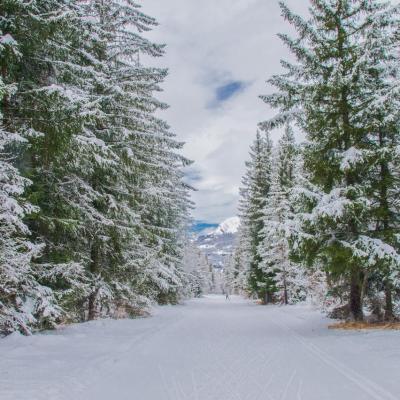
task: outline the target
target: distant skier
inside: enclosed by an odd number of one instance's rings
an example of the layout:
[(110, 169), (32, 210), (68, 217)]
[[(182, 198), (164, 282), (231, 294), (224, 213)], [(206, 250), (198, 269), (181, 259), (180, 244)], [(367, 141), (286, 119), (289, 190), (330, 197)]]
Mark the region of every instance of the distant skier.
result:
[(226, 295), (226, 300), (230, 300), (230, 297), (228, 292), (226, 292), (225, 297)]

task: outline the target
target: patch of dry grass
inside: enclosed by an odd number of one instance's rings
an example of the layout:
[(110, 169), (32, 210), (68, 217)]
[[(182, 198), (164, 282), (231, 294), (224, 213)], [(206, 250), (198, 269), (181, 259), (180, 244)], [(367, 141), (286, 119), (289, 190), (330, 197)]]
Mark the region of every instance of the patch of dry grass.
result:
[(341, 323), (336, 323), (328, 326), (329, 329), (344, 330), (400, 330), (400, 322), (389, 322), (391, 323), (385, 322), (376, 323), (364, 322), (339, 322)]

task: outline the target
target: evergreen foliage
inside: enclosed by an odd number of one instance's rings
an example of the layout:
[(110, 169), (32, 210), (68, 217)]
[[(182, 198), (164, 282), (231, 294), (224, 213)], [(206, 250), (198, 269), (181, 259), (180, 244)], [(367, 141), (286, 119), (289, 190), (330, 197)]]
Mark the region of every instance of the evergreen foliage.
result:
[(273, 275), (265, 273), (260, 265), (261, 260), (258, 253), (258, 247), (260, 243), (260, 234), (264, 227), (264, 223), (262, 219), (262, 213), (271, 186), (272, 144), (268, 133), (262, 133), (258, 131), (254, 142), (250, 149), (250, 160), (246, 164), (247, 171), (242, 181), (240, 207), (241, 229), (240, 234), (243, 240), (242, 244), (243, 248), (240, 251), (244, 252), (248, 258), (248, 275), (247, 280), (248, 288), (251, 293), (256, 294), (259, 299), (267, 303), (271, 301), (275, 286), (273, 279)]
[(392, 276), (399, 266), (397, 235), (397, 207), (388, 198), (398, 190), (396, 180), (398, 165), (394, 150), (399, 136), (398, 109), (399, 94), (398, 89), (399, 75), (398, 50), (399, 8), (377, 1), (324, 0), (311, 2), (309, 21), (293, 13), (282, 3), (283, 16), (298, 31), (298, 37), (294, 39), (286, 35), (280, 35), (296, 58), (296, 63), (283, 62), (286, 73), (274, 77), (269, 81), (279, 92), (262, 98), (269, 105), (280, 110), (279, 116), (260, 125), (271, 130), (292, 120), (308, 135), (304, 156), (304, 164), (311, 184), (317, 188), (311, 208), (301, 217), (303, 234), (297, 236), (296, 249), (300, 259), (311, 264), (322, 264), (333, 280), (344, 280), (351, 318), (363, 319), (363, 289), (369, 280), (376, 281), (376, 273), (385, 281), (387, 304), (387, 316), (391, 315)]
[(303, 270), (291, 260), (291, 238), (295, 233), (294, 211), (291, 202), (292, 190), (295, 184), (295, 175), (294, 171), (297, 151), (293, 133), (288, 124), (278, 145), (274, 159), (270, 191), (266, 199), (266, 203), (263, 212), (264, 227), (260, 234), (262, 240), (258, 249), (264, 272), (269, 275), (274, 277), (274, 289), (281, 303), (287, 304), (305, 300), (306, 296), (306, 281)]
[[(13, 278), (1, 279), (1, 333), (17, 330), (28, 333), (36, 329), (51, 327), (60, 321), (80, 321), (105, 316), (133, 315), (152, 302), (176, 302), (183, 290), (182, 263), (187, 223), (191, 206), (188, 195), (190, 189), (183, 181), (183, 168), (190, 163), (178, 153), (184, 144), (176, 141), (167, 124), (155, 114), (168, 107), (157, 100), (155, 96), (167, 74), (166, 70), (147, 66), (140, 60), (163, 56), (164, 46), (153, 43), (145, 38), (145, 33), (158, 25), (154, 19), (142, 13), (139, 5), (133, 1), (75, 0), (20, 1), (6, 0), (0, 4), (0, 67), (2, 82), (1, 179), (2, 219), (9, 221), (4, 227), (4, 256), (1, 273)], [(14, 311), (14, 323), (9, 321)]]
[(185, 250), (184, 258), (183, 262), (184, 266), (183, 272), (185, 284), (186, 296), (189, 297), (200, 297), (206, 294), (212, 293), (214, 288), (214, 267), (209, 262), (206, 256), (202, 253), (200, 249), (188, 240)]
[[(375, 0), (361, 1), (339, 0), (310, 0), (310, 18), (305, 19), (295, 14), (281, 2), (282, 16), (298, 31), (295, 39), (283, 33), (280, 37), (294, 55), (295, 62), (281, 61), (285, 72), (272, 77), (269, 82), (277, 92), (261, 97), (270, 107), (280, 110), (275, 117), (259, 125), (264, 132), (287, 127), (273, 157), (264, 166), (268, 172), (259, 182), (252, 177), (257, 169), (254, 155), (244, 179), (245, 189), (242, 193), (242, 231), (230, 266), (229, 279), (236, 285), (242, 270), (248, 271), (249, 292), (255, 293), (262, 286), (286, 304), (316, 294), (322, 303), (340, 303), (340, 315), (357, 320), (363, 319), (366, 306), (371, 318), (391, 320), (396, 317), (395, 304), (399, 295), (399, 275), (400, 265), (398, 196), (399, 162), (398, 152), (400, 132), (399, 103), (400, 98), (399, 27), (399, 6)], [(305, 133), (306, 141), (301, 150), (295, 146), (290, 124)], [(254, 244), (258, 244), (258, 255), (254, 256)], [(251, 193), (260, 193), (253, 201)], [(250, 190), (252, 184), (258, 187)]]

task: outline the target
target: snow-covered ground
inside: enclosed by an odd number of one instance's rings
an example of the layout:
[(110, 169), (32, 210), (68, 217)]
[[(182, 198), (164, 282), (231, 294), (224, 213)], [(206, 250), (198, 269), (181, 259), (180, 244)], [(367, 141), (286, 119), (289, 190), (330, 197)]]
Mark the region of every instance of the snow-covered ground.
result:
[(136, 320), (102, 321), (72, 326), (59, 331), (26, 338), (16, 335), (0, 340), (0, 400), (221, 400), (400, 400), (400, 332), (377, 331), (367, 332), (346, 332), (327, 330), (329, 321), (321, 318), (320, 314), (305, 307), (261, 307), (236, 297), (227, 302), (222, 296), (210, 296), (181, 306), (159, 308), (153, 318)]

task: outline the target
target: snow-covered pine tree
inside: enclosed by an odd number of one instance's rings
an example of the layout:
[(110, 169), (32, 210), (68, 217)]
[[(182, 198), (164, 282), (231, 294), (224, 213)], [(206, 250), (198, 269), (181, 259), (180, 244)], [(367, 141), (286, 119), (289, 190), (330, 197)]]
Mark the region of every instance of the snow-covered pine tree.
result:
[[(376, 318), (394, 319), (393, 298), (396, 294), (394, 279), (400, 269), (399, 239), (400, 219), (398, 197), (399, 199), (399, 172), (400, 160), (398, 150), (400, 138), (400, 62), (398, 57), (400, 50), (399, 30), (400, 22), (400, 7), (387, 6), (378, 6), (362, 38), (363, 53), (358, 63), (359, 73), (364, 85), (362, 105), (359, 116), (358, 124), (368, 129), (368, 136), (362, 150), (356, 149), (354, 162), (363, 166), (367, 172), (364, 176), (364, 184), (368, 185), (367, 193), (371, 206), (371, 222), (365, 235), (361, 237), (357, 245), (361, 252), (365, 252), (365, 270), (367, 286), (365, 294), (371, 302), (370, 307)], [(385, 298), (384, 305), (380, 304), (380, 298)]]
[(299, 148), (296, 144), (294, 134), (290, 124), (287, 124), (285, 128), (284, 132), (278, 144), (278, 154), (277, 165), (278, 171), (279, 183), (281, 187), (288, 196), (295, 183), (295, 175), (296, 173), (295, 168), (297, 157), (299, 152)]
[(273, 160), (271, 179), (271, 186), (263, 212), (263, 229), (260, 233), (261, 241), (258, 249), (262, 267), (265, 274), (273, 277), (275, 292), (279, 294), (279, 299), (282, 303), (287, 304), (305, 300), (306, 296), (306, 280), (304, 272), (299, 264), (292, 262), (290, 258), (291, 248), (291, 238), (295, 231), (294, 226), (294, 214), (290, 199), (292, 189), (295, 183), (295, 174), (294, 170), (297, 151), (293, 133), (289, 125), (287, 125), (284, 133), (278, 144)]
[(289, 201), (293, 216), (291, 227), (290, 246), (290, 257), (292, 261), (302, 269), (302, 275), (301, 282), (303, 280), (308, 302), (330, 313), (333, 311), (339, 319), (343, 311), (347, 311), (347, 304), (343, 307), (342, 300), (345, 293), (342, 288), (347, 286), (345, 277), (338, 279), (332, 279), (332, 276), (326, 266), (322, 257), (316, 262), (312, 253), (303, 251), (303, 246), (307, 243), (312, 246), (314, 238), (313, 233), (309, 233), (306, 228), (308, 227), (307, 223), (310, 214), (324, 195), (322, 189), (311, 182), (311, 174), (305, 170), (303, 156), (304, 145), (298, 147), (294, 163), (295, 176), (292, 189), (290, 190)]
[(230, 292), (234, 294), (240, 294), (248, 292), (248, 272), (250, 269), (250, 264), (251, 256), (249, 252), (248, 240), (249, 236), (247, 229), (249, 228), (242, 224), (239, 227), (236, 240), (235, 240), (233, 252), (229, 259), (227, 264), (224, 269), (225, 283)]
[[(159, 85), (166, 76), (166, 70), (144, 66), (140, 60), (163, 55), (163, 47), (146, 40), (141, 34), (156, 26), (156, 20), (142, 13), (139, 6), (133, 1), (112, 1), (106, 2), (98, 0), (88, 3), (82, 1), (83, 15), (90, 16), (89, 27), (90, 51), (95, 59), (96, 81), (92, 95), (97, 107), (93, 121), (86, 126), (86, 142), (96, 149), (87, 163), (89, 167), (86, 179), (99, 196), (97, 209), (102, 218), (98, 221), (93, 221), (88, 232), (88, 239), (91, 250), (89, 271), (92, 276), (101, 276), (100, 282), (107, 282), (116, 289), (114, 295), (129, 306), (129, 297), (133, 299), (139, 294), (148, 301), (156, 299), (162, 301), (175, 300), (180, 285), (179, 268), (183, 253), (183, 237), (189, 205), (187, 188), (183, 183), (182, 167), (189, 162), (175, 152), (183, 145), (175, 141), (166, 123), (155, 117), (155, 113), (167, 106), (154, 98), (154, 93), (160, 90)], [(89, 304), (89, 319), (95, 318), (100, 306), (98, 295), (101, 288), (93, 284)]]
[[(270, 83), (278, 89), (278, 93), (263, 97), (265, 102), (281, 111), (278, 116), (264, 125), (270, 128), (281, 125), (289, 119), (294, 118), (307, 135), (308, 142), (305, 154), (305, 167), (311, 174), (311, 181), (323, 190), (324, 194), (309, 215), (304, 227), (309, 235), (302, 247), (304, 258), (317, 261), (322, 259), (327, 269), (333, 276), (346, 278), (348, 285), (349, 310), (351, 317), (358, 320), (363, 318), (362, 301), (362, 288), (365, 276), (364, 263), (367, 252), (357, 250), (369, 236), (365, 234), (371, 223), (369, 215), (371, 207), (367, 191), (365, 162), (358, 162), (368, 147), (370, 131), (367, 121), (360, 121), (360, 112), (365, 108), (364, 95), (370, 89), (365, 86), (368, 70), (359, 64), (364, 62), (364, 38), (374, 21), (389, 5), (376, 1), (353, 2), (348, 0), (311, 1), (311, 18), (306, 20), (294, 14), (282, 3), (283, 16), (297, 29), (298, 38), (293, 39), (286, 35), (280, 35), (298, 60), (296, 64), (282, 62), (287, 72), (271, 79)], [(386, 64), (384, 59), (381, 68)]]
[(207, 258), (197, 246), (189, 240), (186, 245), (183, 263), (184, 267), (183, 272), (183, 277), (185, 285), (185, 295), (189, 297), (200, 297), (205, 294), (211, 293), (213, 286), (212, 277), (213, 279), (213, 266), (209, 263)]
[[(87, 116), (87, 104), (89, 99), (86, 81), (91, 68), (84, 69), (88, 56), (83, 50), (81, 36), (82, 32), (75, 1), (64, 0), (20, 2), (6, 1), (2, 3), (5, 18), (1, 20), (2, 29), (14, 39), (16, 51), (6, 53), (2, 70), (6, 84), (12, 89), (4, 108), (7, 131), (18, 132), (26, 138), (28, 145), (20, 155), (18, 165), (23, 174), (33, 182), (26, 194), (31, 202), (40, 208), (39, 212), (28, 216), (27, 223), (34, 237), (44, 242), (45, 247), (35, 267), (41, 282), (55, 290), (58, 300), (70, 310), (80, 309), (88, 293), (88, 284), (83, 267), (86, 259), (79, 245), (83, 222), (81, 216), (85, 195), (81, 189), (81, 180), (74, 173), (80, 163), (74, 150), (75, 138), (83, 131), (83, 124)], [(86, 203), (86, 207), (93, 200), (93, 196)]]
[(2, 105), (7, 128), (12, 134), (21, 133), (29, 144), (18, 158), (18, 166), (33, 182), (28, 191), (29, 198), (41, 211), (29, 216), (28, 223), (34, 237), (43, 239), (45, 247), (35, 268), (39, 280), (54, 290), (69, 319), (78, 320), (114, 313), (117, 308), (136, 309), (138, 305), (157, 299), (160, 293), (176, 298), (181, 283), (179, 275), (183, 248), (183, 237), (189, 207), (188, 188), (184, 185), (182, 167), (189, 162), (176, 153), (182, 144), (175, 141), (166, 124), (154, 116), (155, 111), (166, 107), (152, 96), (166, 75), (166, 70), (145, 67), (139, 62), (141, 54), (155, 57), (163, 54), (162, 46), (156, 45), (143, 38), (141, 34), (157, 24), (153, 19), (143, 14), (136, 3), (129, 1), (124, 2), (51, 0), (26, 2), (4, 1), (0, 6), (3, 17), (0, 22), (3, 56), (0, 63), (7, 93)]
[[(259, 232), (260, 239), (260, 243), (258, 247), (258, 251), (260, 259), (260, 268), (265, 276), (271, 277), (270, 292), (270, 301), (274, 301), (278, 300), (285, 304), (289, 304), (287, 278), (289, 267), (289, 249), (287, 237), (290, 232), (287, 226), (290, 222), (290, 208), (285, 195), (279, 183), (278, 168), (275, 156), (271, 180), (271, 186), (266, 200), (266, 204), (262, 211), (263, 215), (263, 229)], [(280, 299), (275, 299), (277, 294)]]
[(254, 142), (250, 149), (250, 161), (246, 162), (247, 171), (242, 181), (242, 187), (240, 191), (241, 198), (239, 206), (242, 234), (244, 233), (242, 245), (242, 249), (248, 258), (249, 268), (247, 272), (248, 282), (247, 281), (249, 291), (265, 303), (269, 303), (272, 299), (272, 293), (274, 289), (273, 277), (264, 273), (260, 265), (261, 261), (258, 252), (258, 247), (260, 243), (260, 233), (263, 228), (262, 212), (270, 189), (271, 181), (271, 159), (272, 143), (268, 133), (262, 133), (258, 131)]
[[(36, 270), (33, 265), (33, 259), (39, 256), (43, 248), (42, 244), (35, 243), (30, 240), (30, 232), (24, 221), (24, 216), (39, 211), (23, 198), (26, 187), (32, 183), (21, 176), (15, 165), (15, 157), (12, 153), (26, 140), (16, 132), (8, 132), (3, 125), (0, 113), (0, 335), (6, 335), (16, 331), (29, 335), (33, 330), (42, 326), (53, 326), (61, 314), (51, 290), (39, 284)], [(15, 40), (10, 36), (4, 36), (0, 30), (0, 56), (6, 51), (13, 51), (6, 46), (16, 46)], [(8, 95), (0, 76), (0, 101)], [(8, 102), (7, 98), (3, 101)]]

